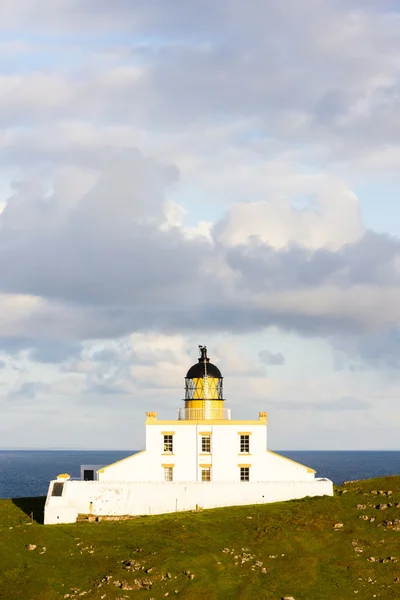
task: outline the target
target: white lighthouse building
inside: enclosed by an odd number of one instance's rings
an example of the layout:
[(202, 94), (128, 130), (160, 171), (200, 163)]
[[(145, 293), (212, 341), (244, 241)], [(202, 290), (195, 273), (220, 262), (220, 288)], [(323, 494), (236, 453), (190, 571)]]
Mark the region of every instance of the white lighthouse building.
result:
[(315, 477), (315, 470), (267, 450), (267, 412), (259, 412), (257, 420), (233, 420), (223, 398), (223, 378), (219, 369), (209, 361), (206, 347), (200, 347), (200, 359), (188, 371), (185, 380), (185, 406), (178, 410), (177, 420), (159, 420), (155, 412), (146, 412), (146, 446), (144, 450), (110, 465), (99, 467), (82, 466), (80, 480), (71, 480), (68, 474), (61, 475), (50, 484), (45, 507), (45, 524), (74, 522), (80, 513), (94, 517), (154, 514), (206, 508), (273, 502), (310, 496), (333, 495), (333, 484), (329, 479)]

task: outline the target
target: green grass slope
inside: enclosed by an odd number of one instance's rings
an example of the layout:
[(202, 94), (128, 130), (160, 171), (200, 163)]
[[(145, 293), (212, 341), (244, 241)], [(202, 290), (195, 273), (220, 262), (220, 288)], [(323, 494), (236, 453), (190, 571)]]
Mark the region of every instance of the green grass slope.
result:
[(296, 600), (400, 599), (400, 476), (379, 479), (353, 482), (337, 488), (335, 497), (311, 498), (289, 502), (135, 518), (127, 521), (45, 526), (35, 521), (31, 523), (26, 514), (32, 510), (39, 521), (44, 499), (0, 500), (0, 599), (49, 600), (62, 598), (108, 600), (138, 598), (145, 600), (166, 598), (189, 599), (256, 599), (277, 600), (290, 595)]

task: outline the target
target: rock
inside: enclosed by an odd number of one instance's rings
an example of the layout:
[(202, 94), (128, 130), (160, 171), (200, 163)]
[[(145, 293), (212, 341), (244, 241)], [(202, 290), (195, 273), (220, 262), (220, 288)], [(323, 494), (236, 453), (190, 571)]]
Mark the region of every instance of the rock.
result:
[(338, 530), (343, 528), (344, 526), (344, 524), (342, 523), (336, 523), (333, 528), (334, 530)]
[(358, 504), (357, 504), (356, 508), (359, 510), (363, 510), (366, 509), (366, 505)]
[(264, 566), (261, 570), (261, 573), (266, 574), (267, 572), (267, 570)]
[(25, 546), (28, 551), (32, 551), (36, 549), (38, 547), (34, 544), (29, 544)]
[(69, 599), (71, 597), (70, 594), (66, 593), (68, 594), (66, 594), (62, 597), (65, 599)]
[(123, 582), (123, 583), (121, 587), (122, 590), (127, 591), (131, 591), (135, 588), (133, 588), (126, 582)]
[(373, 556), (369, 557), (368, 560), (367, 558), (368, 562), (376, 562), (376, 561), (375, 557), (371, 557)]
[(263, 562), (259, 561), (256, 561), (255, 564), (256, 567), (261, 567), (263, 566)]
[(166, 573), (166, 578), (171, 579), (172, 579), (172, 577), (171, 573), (167, 572), (169, 573)]
[(296, 599), (292, 596), (282, 596), (281, 600), (294, 600)]
[(193, 580), (195, 577), (196, 576), (192, 573), (190, 573), (189, 578), (189, 579)]
[(393, 491), (390, 490), (386, 492), (386, 495), (389, 496), (393, 494)]
[(385, 510), (389, 507), (388, 506), (387, 504), (380, 504), (375, 507), (379, 510)]
[(371, 517), (369, 521), (370, 523), (371, 521), (371, 523), (375, 521), (377, 519), (375, 517)]
[(354, 548), (355, 552), (362, 553), (363, 551), (363, 549), (359, 547), (356, 547)]

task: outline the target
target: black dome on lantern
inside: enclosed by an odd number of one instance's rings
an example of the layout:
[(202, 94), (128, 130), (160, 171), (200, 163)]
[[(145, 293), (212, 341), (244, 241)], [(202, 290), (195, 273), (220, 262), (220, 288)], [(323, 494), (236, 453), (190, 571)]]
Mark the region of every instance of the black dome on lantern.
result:
[(206, 374), (210, 377), (215, 378), (221, 378), (222, 380), (222, 375), (219, 369), (213, 364), (208, 361), (210, 360), (207, 356), (207, 348), (204, 346), (199, 346), (201, 354), (197, 364), (193, 365), (188, 371), (185, 378), (195, 379), (196, 378), (203, 378)]

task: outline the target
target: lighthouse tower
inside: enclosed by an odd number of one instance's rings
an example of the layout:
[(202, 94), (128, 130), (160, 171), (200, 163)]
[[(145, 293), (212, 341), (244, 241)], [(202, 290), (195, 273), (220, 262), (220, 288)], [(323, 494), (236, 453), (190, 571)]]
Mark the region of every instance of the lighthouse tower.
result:
[(172, 420), (159, 420), (156, 412), (146, 412), (146, 448), (115, 463), (102, 467), (82, 466), (81, 482), (72, 480), (65, 474), (50, 483), (45, 509), (45, 524), (74, 522), (78, 514), (102, 516), (157, 514), (202, 508), (271, 502), (326, 494), (333, 495), (333, 484), (329, 480), (315, 478), (315, 470), (267, 450), (267, 412), (258, 412), (258, 418), (250, 420), (233, 420), (229, 409), (224, 407), (223, 378), (218, 367), (209, 361), (206, 346), (199, 346), (200, 358), (186, 373), (184, 407), (178, 408), (177, 418)]
[(230, 418), (229, 411), (224, 410), (223, 387), (223, 378), (221, 372), (215, 365), (211, 363), (207, 355), (207, 348), (204, 346), (199, 346), (200, 356), (197, 363), (192, 366), (187, 372), (185, 380), (185, 408), (179, 412), (179, 418), (185, 420), (219, 420)]

